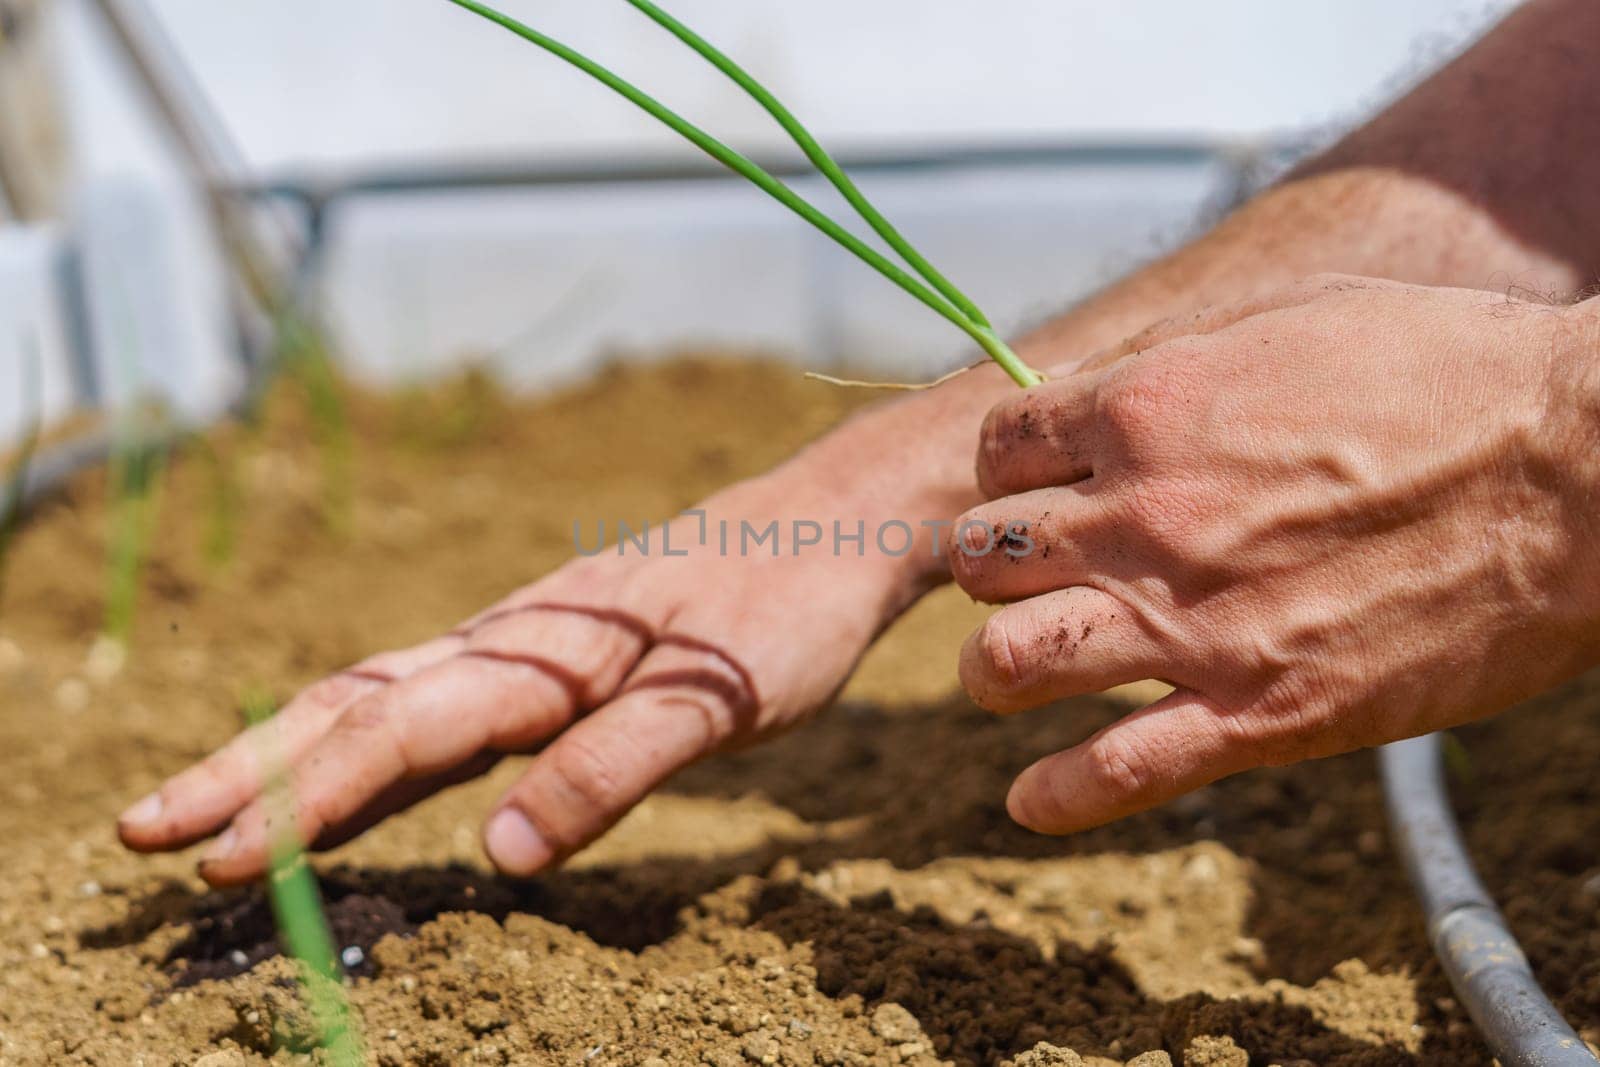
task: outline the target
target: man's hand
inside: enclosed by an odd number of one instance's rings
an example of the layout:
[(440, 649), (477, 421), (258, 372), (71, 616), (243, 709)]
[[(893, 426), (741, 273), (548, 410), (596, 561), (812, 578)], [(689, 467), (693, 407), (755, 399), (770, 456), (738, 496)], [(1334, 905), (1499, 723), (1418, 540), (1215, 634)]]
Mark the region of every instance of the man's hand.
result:
[[(824, 700), (872, 634), (940, 575), (936, 570), (816, 558), (580, 560), (453, 633), (407, 652), (384, 654), (307, 690), (276, 718), (125, 812), (119, 828), (127, 844), (153, 850), (185, 846), (231, 825), (203, 872), (219, 884), (247, 879), (263, 866), (261, 761), (284, 754), (295, 772), (302, 826), (323, 842), (334, 842), (420, 797), (483, 769), (508, 750), (542, 749), (529, 773), (495, 811), (489, 850), (506, 871), (526, 874), (602, 831), (652, 784), (701, 751), (796, 719)], [(1492, 285), (1505, 277), (1555, 290), (1587, 285), (1596, 276), (1600, 126), (1592, 121), (1600, 8), (1592, 0), (1531, 0), (1471, 51), (1319, 160), (1239, 211), (1211, 233), (1060, 317), (1018, 344), (1026, 360), (1060, 374), (1079, 366), (1081, 356), (1162, 315), (1268, 290), (1314, 270), (1344, 269), (1446, 285)], [(971, 479), (970, 442), (984, 411), (1012, 387), (990, 367), (875, 411), (816, 446), (806, 458), (718, 497), (707, 505), (736, 520), (948, 518), (980, 500)], [(1164, 489), (1118, 505), (1162, 536), (1118, 544), (1102, 530), (1090, 541), (1104, 548), (1124, 587), (1168, 609), (1138, 621), (1162, 652), (1145, 665), (1086, 654), (1108, 676), (1173, 673), (1182, 655), (1198, 661), (1198, 637), (1161, 627), (1203, 616), (1222, 628), (1240, 613), (1241, 590), (1218, 589), (1216, 528), (1155, 511)], [(1159, 455), (1129, 450), (1140, 441), (1187, 448), (1177, 439), (1194, 422), (1163, 416), (1189, 406), (1174, 390), (1202, 384), (1164, 375), (1156, 358), (1140, 362), (1141, 370), (1103, 379), (1112, 398), (1100, 407), (1128, 423), (1104, 442), (1074, 437), (1059, 447), (1090, 450), (1078, 457), (1052, 449), (1050, 434), (1065, 432), (1071, 417), (1026, 431), (1039, 436), (1031, 450), (1007, 448), (1025, 485), (1065, 485), (1076, 471), (1128, 478)], [(1362, 321), (1317, 352), (1350, 353), (1360, 333), (1378, 346), (1359, 349), (1368, 364), (1386, 351), (1428, 346), (1421, 317), (1442, 302), (1479, 311), (1460, 322), (1490, 322), (1529, 345), (1525, 367), (1551, 363), (1534, 350), (1545, 326), (1572, 316), (1546, 308), (1517, 308), (1476, 294), (1431, 294), (1413, 299), (1410, 330), (1384, 337), (1382, 323)], [(1383, 495), (1372, 479), (1399, 471), (1373, 465), (1389, 456), (1361, 443), (1308, 457), (1327, 465), (1320, 474), (1295, 467), (1296, 454), (1230, 455), (1227, 472), (1234, 480), (1275, 473), (1281, 481), (1321, 479), (1306, 530), (1364, 492)], [(1281, 343), (1211, 361), (1210, 418), (1258, 401), (1269, 380), (1292, 372), (1270, 366), (1283, 353), (1296, 366), (1313, 354)], [(1449, 527), (1446, 501), (1395, 500), (1395, 530), (1367, 512), (1353, 546), (1320, 569), (1367, 556), (1370, 544), (1429, 555), (1404, 536), (1404, 521)], [(1257, 540), (1240, 547), (1264, 561), (1275, 497), (1241, 494), (1236, 501), (1186, 492), (1180, 480), (1172, 498), (1202, 518), (1230, 508)], [(1326, 384), (1315, 412), (1385, 422), (1372, 402), (1402, 396), (1403, 383), (1388, 377)], [(1445, 603), (1447, 564), (1383, 604), (1376, 582), (1350, 618), (1402, 615), (1406, 601)], [(1430, 643), (1536, 593), (1515, 585), (1404, 640)], [(1137, 743), (1143, 723), (1169, 716), (1225, 726), (1254, 738), (1259, 719), (1195, 710), (1180, 699), (1128, 722)], [(1557, 506), (1557, 468), (1501, 472), (1515, 491), (1500, 500)], [(1153, 773), (1157, 787), (1133, 790), (1149, 803), (1186, 785), (1159, 768), (1105, 762), (1135, 750), (1092, 749), (1116, 781)], [(1481, 391), (1495, 384), (1447, 376), (1426, 386), (1498, 417), (1512, 414)], [(1502, 422), (1442, 427), (1455, 454), (1515, 436)], [(1168, 535), (1190, 552), (1185, 591), (1137, 568), (1162, 558)], [(1316, 642), (1317, 615), (1279, 618), (1270, 637)], [(1529, 560), (1504, 559), (1496, 580), (1514, 578), (1566, 549), (1534, 544)], [(1042, 559), (1014, 565), (1047, 588), (1078, 584), (1064, 566), (1052, 580)], [(1053, 397), (1066, 406), (1100, 378), (1050, 385), (1026, 404)], [(1272, 409), (1232, 432), (1295, 436)], [(1496, 360), (1459, 324), (1454, 342), (1486, 368)], [(1564, 670), (1542, 651), (1507, 674), (1533, 685), (1530, 669), (1548, 663), (1552, 677)], [(1453, 473), (1411, 467), (1415, 481), (1443, 485)], [(1505, 539), (1485, 559), (1510, 550), (1514, 517), (1492, 527)], [(1170, 333), (1221, 329), (1219, 313)], [(1407, 708), (1421, 730), (1434, 692)], [(1524, 404), (1537, 377), (1519, 377), (1513, 392)], [(968, 574), (974, 588), (1018, 579)], [(1262, 660), (1257, 673), (1304, 680)], [(1051, 549), (1058, 568), (1079, 545)], [(1480, 662), (1463, 674), (1500, 676)], [(1530, 427), (1526, 445), (1554, 438)], [(1167, 471), (1181, 470), (1181, 454), (1166, 455)], [(1189, 344), (1216, 354), (1219, 338)]]
[(720, 494), (705, 504), (711, 536), (699, 547), (699, 519), (684, 518), (672, 527), (670, 557), (657, 530), (648, 558), (633, 549), (579, 559), (437, 639), (408, 650), (381, 654), (310, 687), (275, 716), (172, 780), (123, 815), (118, 828), (124, 843), (139, 850), (172, 850), (225, 830), (201, 862), (201, 875), (217, 886), (260, 877), (268, 862), (268, 806), (262, 795), (266, 766), (282, 762), (291, 770), (300, 839), (323, 847), (337, 843), (448, 784), (481, 774), (508, 752), (538, 752), (531, 766), (494, 808), (485, 825), (485, 848), (503, 872), (524, 876), (560, 860), (594, 839), (673, 772), (709, 752), (792, 724), (831, 697), (879, 628), (915, 596), (898, 561), (868, 552), (722, 555), (716, 522), (749, 518), (759, 529), (775, 518), (850, 515), (855, 503), (825, 495), (802, 461)]
[(992, 500), (966, 516), (994, 526), (1025, 524), (1032, 552), (967, 554), (957, 526), (948, 554), (962, 587), (984, 601), (1011, 602), (968, 640), (961, 657), (962, 681), (979, 704), (1004, 713), (1146, 677), (1170, 681), (1175, 693), (1024, 771), (1011, 790), (1010, 811), (1024, 825), (1068, 833), (1145, 808), (1235, 772), (1392, 741), (1497, 712), (1600, 661), (1600, 301), (1561, 309), (1474, 290), (1428, 288), (1349, 278), (1321, 278), (1249, 304), (1213, 310), (1149, 331), (1127, 347), (1142, 350), (1104, 371), (1087, 371), (1000, 402), (983, 425), (978, 480)]

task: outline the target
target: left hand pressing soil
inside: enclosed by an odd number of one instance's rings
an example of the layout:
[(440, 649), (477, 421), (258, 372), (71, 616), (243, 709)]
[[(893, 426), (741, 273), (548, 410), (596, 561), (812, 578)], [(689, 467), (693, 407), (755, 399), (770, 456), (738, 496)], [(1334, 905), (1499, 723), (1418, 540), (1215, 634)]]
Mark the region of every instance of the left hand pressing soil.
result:
[(1004, 713), (1142, 678), (1160, 678), (1177, 687), (1171, 695), (1024, 771), (1009, 795), (1012, 816), (1038, 831), (1069, 832), (1121, 817), (1250, 767), (1318, 757), (1420, 734), (1497, 712), (1600, 662), (1600, 300), (1562, 308), (1481, 292), (1332, 277), (1150, 330), (1107, 357), (1127, 359), (1016, 395), (993, 408), (982, 430), (977, 473), (990, 502), (967, 514), (994, 527), (1024, 525), (1031, 550), (967, 555), (957, 525), (948, 554), (960, 585), (978, 599), (1009, 603), (968, 640), (961, 657), (962, 680), (979, 704)]

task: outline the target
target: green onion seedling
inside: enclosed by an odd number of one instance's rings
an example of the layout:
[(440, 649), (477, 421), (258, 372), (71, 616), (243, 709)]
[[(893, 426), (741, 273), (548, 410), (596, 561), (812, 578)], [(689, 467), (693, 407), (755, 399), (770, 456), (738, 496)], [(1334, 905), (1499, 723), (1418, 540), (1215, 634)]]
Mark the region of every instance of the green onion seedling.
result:
[(997, 334), (977, 306), (921, 256), (870, 202), (792, 113), (743, 68), (650, 0), (626, 0), (716, 67), (749, 94), (785, 129), (811, 162), (880, 237), (906, 262), (911, 272), (900, 267), (749, 158), (719, 140), (607, 68), (557, 40), (477, 0), (447, 0), (498, 25), (554, 55), (606, 85), (779, 202), (968, 335), (1022, 388), (1040, 383), (1044, 376), (1024, 362)]
[[(315, 874), (309, 864), (295, 830), (295, 806), (290, 779), (271, 730), (257, 732), (263, 738), (260, 758), (268, 783), (263, 795), (273, 836), (269, 843), (270, 869), (265, 881), (283, 950), (297, 962), (303, 994), (316, 1028), (315, 1039), (332, 1067), (359, 1067), (366, 1062), (363, 1044), (343, 987), (343, 973), (336, 955)], [(265, 692), (251, 691), (242, 702), (244, 716), (251, 726), (267, 723), (276, 713), (276, 704)]]
[(346, 532), (349, 527), (352, 497), (352, 448), (349, 421), (325, 334), (315, 323), (293, 310), (281, 309), (274, 318), (278, 369), (301, 389), (308, 407), (314, 439), (321, 456), (324, 474), (323, 495), (323, 519), (328, 528), (336, 532)]
[(237, 550), (243, 495), (239, 480), (236, 458), (229, 448), (199, 436), (193, 441), (193, 454), (204, 462), (207, 475), (207, 490), (204, 533), (202, 543), (205, 559), (214, 568), (223, 568), (232, 561)]
[(115, 370), (127, 398), (113, 416), (109, 482), (111, 524), (103, 628), (104, 634), (125, 649), (131, 640), (142, 568), (157, 516), (168, 442), (159, 430), (165, 413), (143, 397), (139, 337), (134, 325), (133, 302), (119, 284), (113, 288), (119, 312)]
[(104, 632), (126, 648), (132, 637), (140, 580), (147, 549), (158, 516), (161, 486), (165, 468), (166, 446), (143, 429), (145, 416), (137, 413), (127, 416), (118, 432), (111, 465), (111, 491), (115, 502), (109, 550)]

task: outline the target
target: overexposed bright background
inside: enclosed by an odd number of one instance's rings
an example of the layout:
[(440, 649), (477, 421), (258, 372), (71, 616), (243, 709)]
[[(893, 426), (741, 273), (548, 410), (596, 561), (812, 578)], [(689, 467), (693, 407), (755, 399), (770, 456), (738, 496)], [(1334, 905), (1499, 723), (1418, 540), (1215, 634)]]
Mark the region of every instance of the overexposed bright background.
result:
[[(1187, 150), (1136, 162), (1051, 157), (862, 174), (862, 186), (1008, 329), (1049, 313), (1184, 237), (1236, 193), (1236, 160), (1273, 143), (1323, 140), (1406, 87), (1513, 5), (1507, 0), (1139, 0), (1109, 5), (1101, 0), (674, 0), (670, 8), (763, 78), (839, 154), (922, 156), (986, 147), (1173, 146)], [(752, 190), (733, 183), (682, 180), (353, 195), (331, 204), (319, 294), (351, 369), (377, 379), (428, 376), (470, 357), (534, 386), (585, 373), (600, 360), (702, 344), (768, 351), (814, 365), (857, 365), (880, 374), (927, 378), (965, 355), (960, 335)], [(693, 152), (612, 94), (538, 50), (440, 0), (147, 0), (254, 176), (323, 185), (426, 168), (671, 165)], [(72, 360), (94, 368), (91, 391), (103, 401), (154, 387), (199, 417), (223, 404), (237, 381), (223, 274), (193, 188), (86, 0), (57, 0), (49, 16), (47, 50), (68, 174), (54, 219), (0, 229), (0, 436), (16, 425), (25, 404), (15, 389), (24, 337), (45, 350), (50, 414), (90, 398)], [(505, 0), (505, 8), (610, 64), (712, 131), (754, 152), (783, 152), (787, 143), (752, 102), (621, 0)]]
[[(833, 145), (1176, 135), (1251, 137), (1344, 121), (1402, 84), (1510, 4), (1470, 0), (1010, 0), (675, 0), (669, 8), (759, 75), (783, 100)], [(361, 166), (380, 160), (505, 156), (533, 152), (679, 152), (674, 136), (571, 69), (440, 0), (153, 0), (179, 46), (258, 167), (270, 168)], [(748, 146), (781, 145), (784, 139), (762, 112), (705, 64), (621, 0), (503, 0), (503, 9), (606, 62), (690, 116)]]

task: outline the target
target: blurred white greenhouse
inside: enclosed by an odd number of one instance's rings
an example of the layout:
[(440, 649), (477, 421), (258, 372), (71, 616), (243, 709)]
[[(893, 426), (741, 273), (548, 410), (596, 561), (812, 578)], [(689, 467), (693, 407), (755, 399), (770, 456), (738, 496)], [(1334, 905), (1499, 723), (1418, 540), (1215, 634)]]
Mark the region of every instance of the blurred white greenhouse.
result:
[[(424, 377), (467, 359), (489, 363), (520, 384), (547, 384), (613, 358), (646, 358), (689, 345), (742, 349), (901, 377), (926, 378), (964, 356), (961, 336), (755, 191), (712, 174), (691, 149), (582, 75), (442, 0), (0, 0), (0, 441), (10, 437), (37, 401), (23, 386), (30, 352), (40, 353), (45, 416), (154, 390), (193, 419), (224, 408), (241, 379), (239, 314), (198, 179), (105, 12), (120, 12), (208, 142), (230, 148), (215, 161), (226, 182), (275, 207), (310, 250), (297, 267), (353, 372), (375, 381)], [(1136, 0), (1118, 5), (1082, 0), (876, 0), (676, 0), (671, 9), (757, 72), (856, 172), (868, 195), (1009, 330), (1062, 306), (1187, 234), (1301, 146), (1318, 143), (1401, 89), (1511, 6), (1508, 0)], [(790, 166), (798, 156), (754, 105), (621, 0), (504, 0), (506, 9), (593, 54), (751, 154)]]

